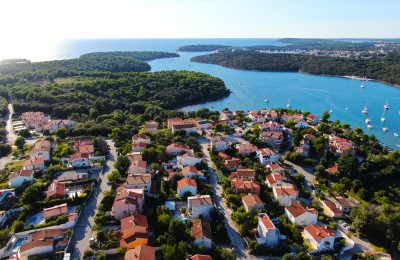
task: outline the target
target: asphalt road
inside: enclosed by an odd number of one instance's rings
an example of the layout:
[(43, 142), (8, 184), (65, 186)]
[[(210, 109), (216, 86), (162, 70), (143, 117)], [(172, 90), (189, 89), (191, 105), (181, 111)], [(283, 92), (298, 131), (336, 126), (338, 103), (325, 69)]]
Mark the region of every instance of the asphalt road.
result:
[(99, 178), (99, 182), (94, 188), (90, 197), (83, 208), (81, 215), (77, 223), (74, 228), (74, 233), (71, 242), (70, 251), (72, 259), (82, 259), (85, 250), (89, 249), (89, 240), (92, 236), (92, 228), (95, 224), (94, 219), (97, 209), (100, 203), (104, 196), (103, 192), (110, 190), (111, 188), (107, 183), (107, 175), (115, 170), (114, 165), (116, 161), (117, 157), (117, 153), (114, 144), (111, 140), (107, 140), (107, 144), (111, 147), (109, 158), (103, 172), (100, 173)]
[(210, 177), (210, 183), (213, 187), (214, 196), (213, 198), (215, 203), (217, 207), (221, 207), (223, 214), (225, 218), (225, 226), (227, 229), (228, 235), (236, 251), (237, 259), (256, 259), (254, 256), (249, 254), (244, 245), (244, 241), (236, 228), (235, 223), (231, 217), (232, 211), (228, 208), (226, 204), (222, 199), (222, 193), (223, 189), (218, 183), (217, 175), (216, 174), (212, 167), (212, 163), (210, 157), (208, 149), (210, 142), (210, 140), (205, 138), (200, 138), (198, 140), (202, 147), (203, 153), (208, 165), (208, 173)]

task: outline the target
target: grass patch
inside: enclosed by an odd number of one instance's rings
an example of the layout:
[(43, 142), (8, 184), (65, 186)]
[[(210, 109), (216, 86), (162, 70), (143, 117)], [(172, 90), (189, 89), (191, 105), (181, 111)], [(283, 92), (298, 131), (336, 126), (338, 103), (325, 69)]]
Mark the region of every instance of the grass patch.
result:
[(360, 202), (361, 205), (365, 206), (369, 204), (368, 202), (360, 198), (357, 194), (352, 191), (349, 191), (348, 194), (349, 195)]
[(58, 78), (54, 80), (58, 85), (69, 85), (75, 82), (74, 78), (70, 77), (72, 78)]

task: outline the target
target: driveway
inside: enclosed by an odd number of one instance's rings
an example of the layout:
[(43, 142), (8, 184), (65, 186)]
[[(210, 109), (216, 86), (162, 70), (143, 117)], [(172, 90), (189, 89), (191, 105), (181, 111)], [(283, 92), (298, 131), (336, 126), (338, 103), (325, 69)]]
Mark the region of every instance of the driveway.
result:
[(99, 181), (94, 188), (90, 197), (83, 208), (81, 215), (74, 229), (74, 233), (71, 242), (70, 251), (71, 255), (71, 259), (81, 259), (85, 251), (85, 250), (89, 249), (89, 240), (92, 236), (92, 228), (95, 224), (94, 223), (94, 217), (96, 213), (98, 207), (100, 203), (104, 196), (103, 193), (110, 190), (111, 188), (107, 183), (107, 175), (114, 171), (114, 165), (116, 161), (117, 157), (117, 153), (114, 144), (111, 140), (106, 140), (111, 149), (109, 159), (106, 166), (104, 167), (104, 171), (99, 173)]
[(311, 186), (311, 184), (315, 182), (315, 177), (313, 173), (313, 168), (311, 167), (303, 167), (295, 164), (286, 160), (284, 160), (285, 163), (292, 166), (298, 173), (302, 174), (305, 178), (304, 184), (307, 191), (312, 192), (313, 190)]
[(237, 259), (256, 259), (254, 256), (249, 254), (244, 245), (244, 241), (236, 228), (235, 224), (231, 217), (232, 212), (222, 200), (222, 187), (218, 183), (217, 176), (215, 172), (212, 167), (212, 163), (210, 157), (208, 149), (210, 143), (210, 139), (200, 138), (198, 140), (202, 147), (202, 150), (204, 154), (204, 158), (207, 162), (208, 166), (208, 173), (210, 177), (210, 184), (212, 185), (214, 194), (213, 200), (217, 207), (221, 207), (223, 213), (225, 217), (225, 226), (227, 229), (228, 235), (236, 251)]

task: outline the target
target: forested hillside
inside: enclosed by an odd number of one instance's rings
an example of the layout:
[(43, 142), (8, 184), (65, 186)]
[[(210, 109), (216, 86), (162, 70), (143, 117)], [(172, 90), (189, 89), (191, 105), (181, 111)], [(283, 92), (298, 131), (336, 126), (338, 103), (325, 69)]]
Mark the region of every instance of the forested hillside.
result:
[(340, 76), (351, 75), (379, 80), (391, 84), (400, 85), (400, 66), (399, 51), (391, 53), (382, 59), (376, 60), (364, 60), (345, 58), (317, 57), (308, 55), (290, 54), (272, 54), (247, 52), (225, 53), (217, 53), (193, 57), (190, 61), (197, 62), (215, 64), (231, 68), (247, 70), (272, 71), (298, 71), (315, 74), (335, 75)]

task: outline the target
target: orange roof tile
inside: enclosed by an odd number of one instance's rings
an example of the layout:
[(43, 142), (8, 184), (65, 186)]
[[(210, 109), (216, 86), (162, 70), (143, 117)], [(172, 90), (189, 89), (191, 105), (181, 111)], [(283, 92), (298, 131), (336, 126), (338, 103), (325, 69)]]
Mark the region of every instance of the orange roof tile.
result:
[(208, 239), (212, 240), (212, 235), (211, 230), (210, 223), (200, 219), (193, 222), (193, 225), (191, 229), (192, 235), (193, 236), (195, 241), (204, 237), (208, 238)]
[(329, 236), (334, 236), (335, 234), (333, 230), (326, 226), (322, 226), (312, 225), (313, 224), (306, 226), (304, 229), (304, 231), (309, 233), (317, 242), (319, 242), (323, 239)]
[(144, 245), (140, 245), (138, 246), (137, 246), (133, 249), (128, 250), (125, 254), (124, 260), (151, 260), (155, 259), (155, 248), (150, 246)]
[(188, 178), (185, 178), (181, 179), (181, 180), (177, 182), (177, 186), (180, 190), (181, 189), (184, 187), (188, 186), (197, 187), (196, 181), (194, 179)]
[(306, 208), (301, 202), (297, 201), (290, 205), (285, 207), (288, 212), (295, 218), (308, 212), (312, 214), (318, 214), (318, 212), (316, 209), (312, 208)]

